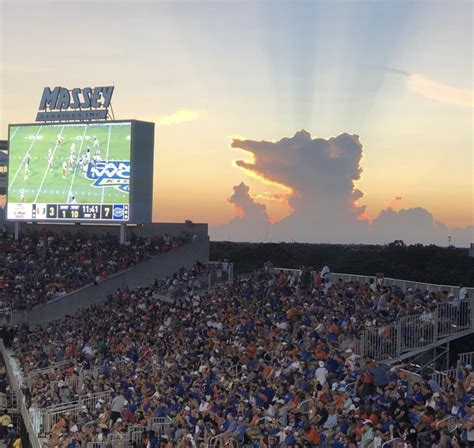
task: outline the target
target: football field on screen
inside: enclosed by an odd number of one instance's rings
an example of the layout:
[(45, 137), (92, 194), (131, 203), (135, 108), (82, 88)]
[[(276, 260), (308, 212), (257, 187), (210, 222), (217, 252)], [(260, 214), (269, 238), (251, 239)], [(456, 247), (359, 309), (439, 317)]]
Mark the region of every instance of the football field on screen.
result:
[[(99, 148), (102, 161), (130, 161), (130, 141), (131, 127), (130, 123), (103, 123), (105, 124), (50, 125), (10, 126), (9, 166), (8, 171), (8, 202), (41, 203), (69, 203), (74, 195), (77, 204), (102, 204), (129, 203), (129, 193), (118, 188), (117, 185), (97, 186), (93, 180), (87, 178), (78, 163), (80, 157), (85, 155), (89, 146), (91, 159)], [(71, 167), (69, 161), (70, 151), (73, 144), (75, 145), (75, 160)], [(52, 168), (48, 163), (48, 153), (51, 148), (52, 156)], [(30, 160), (27, 173), (25, 167), (28, 154)], [(63, 161), (68, 165), (63, 177)], [(94, 136), (98, 139), (99, 146), (94, 146)], [(56, 144), (58, 135), (61, 135), (61, 144)], [(21, 202), (21, 191), (24, 197)]]

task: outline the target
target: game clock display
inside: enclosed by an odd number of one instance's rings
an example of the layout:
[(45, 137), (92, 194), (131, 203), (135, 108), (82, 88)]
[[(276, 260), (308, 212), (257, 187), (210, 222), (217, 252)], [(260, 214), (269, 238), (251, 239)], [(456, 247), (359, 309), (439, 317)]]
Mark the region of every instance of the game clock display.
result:
[(34, 205), (32, 212), (32, 219), (38, 219), (83, 220), (97, 220), (128, 221), (129, 217), (128, 204), (86, 204), (82, 205), (70, 204), (47, 204), (45, 205)]

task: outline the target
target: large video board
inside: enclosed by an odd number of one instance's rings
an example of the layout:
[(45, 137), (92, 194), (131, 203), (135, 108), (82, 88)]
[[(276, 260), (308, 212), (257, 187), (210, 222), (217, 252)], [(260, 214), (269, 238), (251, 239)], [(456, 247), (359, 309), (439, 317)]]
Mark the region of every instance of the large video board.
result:
[(116, 222), (130, 222), (130, 183), (132, 167), (131, 150), (133, 137), (132, 126), (135, 122), (122, 122), (16, 125), (11, 125), (9, 129), (9, 154), (8, 179), (7, 218), (13, 220), (40, 221), (93, 221), (98, 220)]

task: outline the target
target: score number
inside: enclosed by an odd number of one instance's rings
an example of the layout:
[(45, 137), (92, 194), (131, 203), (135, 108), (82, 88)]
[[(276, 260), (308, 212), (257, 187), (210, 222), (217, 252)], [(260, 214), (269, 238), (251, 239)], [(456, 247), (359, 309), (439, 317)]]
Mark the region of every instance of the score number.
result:
[(101, 208), (101, 215), (102, 219), (112, 219), (113, 208), (112, 205), (102, 205)]

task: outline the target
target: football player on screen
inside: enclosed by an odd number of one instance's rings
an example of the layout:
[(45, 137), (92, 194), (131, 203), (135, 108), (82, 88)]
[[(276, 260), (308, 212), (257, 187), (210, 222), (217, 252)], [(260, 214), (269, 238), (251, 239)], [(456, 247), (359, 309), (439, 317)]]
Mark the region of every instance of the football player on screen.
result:
[(69, 169), (72, 170), (74, 166), (74, 162), (75, 158), (73, 153), (71, 153), (69, 157)]
[(76, 196), (71, 192), (70, 194), (69, 192), (68, 202), (71, 204), (75, 204), (77, 203), (76, 198)]
[(30, 158), (29, 153), (26, 157), (25, 162), (25, 168), (24, 179), (27, 180), (29, 175), (29, 170)]
[(61, 145), (61, 141), (62, 135), (58, 135), (56, 141), (56, 146), (60, 146)]
[(25, 191), (23, 188), (19, 190), (19, 193), (20, 203), (24, 202), (25, 198)]
[(49, 170), (52, 170), (53, 164), (53, 155), (52, 150), (53, 149), (49, 148), (48, 153), (48, 166)]
[(66, 177), (67, 169), (67, 162), (64, 160), (62, 164), (62, 176), (65, 180)]
[(93, 147), (97, 147), (95, 146), (99, 147), (99, 145), (100, 147), (99, 142), (96, 136), (94, 134), (93, 139)]

